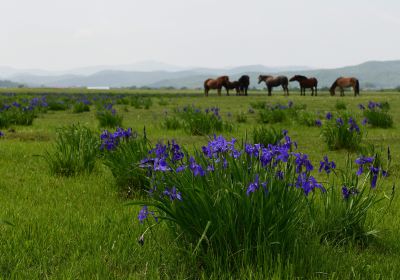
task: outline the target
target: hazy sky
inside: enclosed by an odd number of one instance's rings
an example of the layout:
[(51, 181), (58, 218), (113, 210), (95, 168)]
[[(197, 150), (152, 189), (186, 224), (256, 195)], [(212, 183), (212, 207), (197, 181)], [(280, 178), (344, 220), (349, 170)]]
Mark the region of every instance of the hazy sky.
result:
[(136, 0), (1, 0), (0, 33), (0, 64), (21, 68), (41, 68), (55, 70), (84, 66), (108, 64), (127, 64), (143, 60), (154, 60), (177, 65), (215, 67), (261, 64), (272, 66), (295, 65), (306, 65), (316, 67), (332, 67), (355, 64), (370, 60), (381, 60), (400, 59), (400, 0), (274, 0)]

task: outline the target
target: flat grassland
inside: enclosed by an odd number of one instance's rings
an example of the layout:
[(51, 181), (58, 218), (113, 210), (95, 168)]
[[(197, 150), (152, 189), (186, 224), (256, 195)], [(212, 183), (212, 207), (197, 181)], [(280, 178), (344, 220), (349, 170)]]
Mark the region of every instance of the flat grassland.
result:
[[(51, 176), (42, 155), (51, 148), (55, 140), (57, 128), (78, 122), (100, 133), (95, 106), (91, 105), (90, 112), (75, 114), (69, 109), (64, 111), (52, 111), (38, 115), (31, 126), (12, 126), (13, 131), (1, 129), (6, 135), (0, 139), (0, 219), (12, 224), (0, 224), (0, 279), (162, 279), (186, 279), (231, 277), (230, 273), (218, 272), (207, 272), (179, 250), (163, 224), (153, 228), (144, 245), (140, 246), (137, 240), (145, 229), (137, 220), (138, 206), (125, 206), (129, 200), (118, 192), (113, 178), (109, 170), (98, 161), (93, 174), (73, 177)], [(370, 101), (389, 103), (394, 126), (388, 129), (368, 127), (366, 139), (377, 146), (391, 149), (393, 172), (381, 191), (389, 192), (400, 176), (400, 92), (361, 92), (361, 97), (353, 97), (351, 92), (347, 92), (345, 97), (332, 97), (322, 91), (318, 97), (299, 96), (299, 92), (292, 91), (289, 97), (282, 96), (282, 92), (276, 91), (271, 98), (263, 92), (250, 92), (248, 96), (217, 96), (213, 91), (207, 99), (200, 91), (146, 90), (118, 90), (104, 93), (109, 95), (146, 96), (151, 97), (153, 103), (149, 109), (136, 109), (128, 104), (114, 105), (118, 112), (123, 115), (123, 127), (142, 132), (145, 126), (147, 135), (153, 144), (160, 140), (176, 139), (178, 143), (190, 149), (207, 144), (208, 136), (191, 136), (181, 129), (168, 130), (161, 126), (166, 116), (173, 115), (176, 108), (191, 105), (204, 109), (211, 106), (219, 107), (221, 117), (234, 123), (233, 131), (222, 133), (226, 138), (234, 137), (239, 140), (249, 138), (253, 128), (260, 125), (257, 112), (252, 113), (248, 110), (254, 103), (261, 102), (286, 105), (291, 100), (295, 105), (306, 104), (306, 111), (320, 113), (322, 119), (327, 112), (335, 112), (337, 101), (346, 103), (346, 110), (362, 119), (358, 104), (366, 104)], [(400, 279), (400, 197), (396, 195), (388, 212), (383, 215), (373, 214), (367, 218), (377, 222), (378, 238), (366, 248), (347, 246), (340, 247), (309, 245), (316, 247), (303, 257), (316, 265), (305, 269), (305, 279)], [(263, 126), (288, 130), (293, 140), (297, 141), (300, 151), (308, 153), (316, 168), (325, 154), (339, 166), (343, 166), (348, 154), (345, 150), (329, 151), (321, 136), (321, 128), (304, 126), (293, 120), (287, 120), (283, 123), (267, 124)], [(3, 96), (10, 92), (27, 96), (46, 92), (53, 95), (82, 93), (89, 97), (97, 91), (67, 90), (20, 89), (0, 91)], [(241, 275), (235, 278), (263, 278), (263, 272), (242, 269)], [(274, 275), (275, 279), (291, 278), (282, 271)], [(246, 121), (238, 123), (237, 114), (245, 115)]]

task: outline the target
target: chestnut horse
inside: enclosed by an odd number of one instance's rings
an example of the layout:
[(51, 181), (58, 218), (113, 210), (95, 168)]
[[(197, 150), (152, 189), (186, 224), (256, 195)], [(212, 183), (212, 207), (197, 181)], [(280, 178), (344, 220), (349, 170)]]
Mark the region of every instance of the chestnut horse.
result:
[(289, 79), (291, 80), (288, 81), (295, 81), (299, 82), (300, 88), (300, 95), (305, 95), (306, 88), (311, 88), (312, 91), (311, 96), (314, 96), (314, 88), (315, 90), (315, 96), (317, 96), (317, 90), (318, 80), (314, 77), (308, 78), (304, 76), (300, 75), (296, 75)]
[(210, 89), (217, 89), (218, 93), (218, 96), (221, 96), (221, 91), (222, 87), (225, 87), (227, 90), (227, 95), (229, 95), (229, 90), (228, 92), (227, 86), (229, 82), (229, 77), (227, 76), (221, 76), (216, 79), (209, 79), (205, 80), (204, 84), (205, 96), (208, 96), (208, 93)]
[(359, 94), (360, 89), (359, 85), (359, 81), (357, 78), (351, 77), (340, 77), (338, 78), (337, 78), (330, 88), (330, 92), (331, 96), (334, 96), (336, 87), (339, 87), (340, 89), (340, 95), (343, 96), (344, 96), (344, 88), (352, 87), (354, 91), (354, 96), (360, 95)]
[(258, 83), (260, 84), (263, 80), (265, 82), (268, 89), (268, 96), (271, 96), (272, 88), (275, 87), (279, 86), (281, 85), (284, 91), (284, 94), (289, 95), (288, 84), (288, 78), (285, 76), (279, 76), (275, 77), (268, 75), (261, 75), (260, 74)]
[(239, 83), (239, 91), (242, 96), (243, 93), (246, 97), (247, 95), (248, 88), (250, 84), (250, 77), (248, 75), (244, 75), (240, 77), (238, 81)]

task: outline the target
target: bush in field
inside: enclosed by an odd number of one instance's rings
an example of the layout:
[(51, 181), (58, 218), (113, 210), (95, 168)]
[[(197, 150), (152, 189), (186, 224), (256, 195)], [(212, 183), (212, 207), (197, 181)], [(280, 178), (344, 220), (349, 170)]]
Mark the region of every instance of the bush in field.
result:
[(287, 119), (287, 115), (285, 111), (283, 110), (268, 110), (264, 109), (264, 110), (259, 111), (259, 121), (262, 123), (269, 123), (271, 124), (283, 122)]
[(137, 109), (143, 109), (141, 108), (148, 109), (152, 106), (153, 103), (151, 98), (147, 97), (142, 97), (136, 96), (131, 98), (131, 103), (130, 101), (131, 106), (132, 106)]
[(129, 194), (135, 191), (142, 190), (149, 184), (146, 176), (146, 171), (142, 168), (140, 168), (140, 161), (147, 155), (149, 148), (148, 141), (145, 136), (140, 136), (136, 133), (132, 133), (130, 128), (126, 130), (119, 128), (114, 132), (112, 133), (106, 130), (100, 136), (101, 141), (100, 150), (102, 151), (104, 164), (110, 169), (120, 190), (125, 191)]
[(68, 103), (65, 102), (60, 100), (53, 100), (48, 102), (48, 110), (55, 111), (60, 111), (67, 110), (69, 106)]
[(59, 129), (57, 133), (57, 139), (54, 148), (46, 152), (44, 157), (52, 174), (66, 176), (71, 176), (83, 173), (91, 173), (95, 165), (96, 159), (99, 152), (99, 144), (98, 137), (88, 128), (83, 125), (73, 125), (67, 126)]
[(232, 131), (233, 127), (231, 123), (223, 121), (219, 113), (219, 108), (213, 107), (210, 109), (206, 109), (204, 112), (200, 109), (188, 106), (183, 108), (183, 110), (177, 112), (178, 116), (183, 120), (184, 124), (184, 128), (188, 134), (193, 135), (207, 135), (211, 133), (226, 131)]
[(247, 121), (247, 117), (245, 113), (241, 112), (237, 114), (236, 117), (236, 121), (239, 123), (246, 123)]
[(88, 105), (83, 102), (76, 102), (73, 106), (73, 113), (78, 113), (89, 112), (90, 110), (90, 109), (89, 105)]
[(279, 131), (274, 128), (268, 128), (264, 126), (260, 126), (253, 129), (252, 133), (253, 143), (257, 143), (265, 145), (263, 146), (268, 146), (268, 144), (275, 144), (279, 142), (283, 137), (283, 133)]
[[(370, 239), (376, 237), (377, 232), (371, 222), (367, 220), (371, 208), (383, 200), (387, 199), (391, 202), (393, 198), (393, 192), (391, 196), (381, 195), (376, 191), (377, 183), (379, 177), (386, 177), (390, 162), (389, 159), (386, 169), (382, 169), (382, 164), (374, 157), (361, 156), (354, 161), (358, 167), (358, 171), (354, 174), (352, 161), (348, 158), (344, 169), (340, 169), (332, 170), (336, 167), (333, 162), (329, 162), (327, 156), (321, 163), (320, 171), (325, 170), (328, 175), (329, 186), (326, 193), (323, 194), (323, 200), (324, 206), (322, 215), (319, 214), (317, 223), (321, 234), (321, 241), (323, 241), (337, 245), (352, 243), (364, 246), (368, 245)], [(341, 184), (337, 185), (338, 178)], [(360, 177), (365, 174), (364, 178)]]
[(117, 114), (116, 109), (112, 108), (112, 104), (106, 104), (102, 109), (98, 110), (96, 116), (99, 121), (99, 126), (102, 127), (107, 127), (112, 128), (119, 127), (122, 125), (122, 121), (123, 117), (122, 116)]
[(389, 107), (390, 109), (389, 103), (385, 102), (386, 103), (378, 103), (370, 101), (366, 108), (363, 104), (359, 104), (359, 109), (363, 110), (363, 114), (367, 123), (374, 127), (387, 128), (389, 128), (393, 126), (393, 120), (392, 116), (388, 113)]
[[(359, 168), (355, 176), (365, 176), (364, 180), (354, 181), (348, 176), (339, 176), (335, 163), (324, 157), (319, 170), (330, 174), (329, 189), (321, 185), (311, 174), (314, 168), (307, 155), (299, 152), (294, 152), (294, 142), (287, 136), (279, 143), (269, 146), (245, 144), (243, 149), (237, 149), (234, 138), (229, 142), (221, 136), (212, 138), (208, 144), (198, 151), (191, 155), (176, 144), (172, 146), (158, 144), (150, 153), (149, 157), (143, 161), (143, 165), (151, 173), (150, 200), (143, 202), (138, 218), (141, 223), (150, 223), (161, 220), (166, 222), (180, 245), (192, 255), (199, 257), (206, 266), (215, 267), (224, 267), (228, 270), (234, 270), (245, 265), (252, 265), (256, 267), (279, 257), (295, 260), (303, 254), (306, 246), (302, 247), (305, 239), (314, 236), (316, 240), (323, 240), (338, 244), (362, 241), (365, 245), (374, 230), (366, 227), (366, 218), (372, 207), (384, 197), (375, 191), (378, 176), (386, 173), (381, 169), (376, 169), (369, 158), (362, 157), (355, 160)], [(346, 172), (354, 172), (350, 165)], [(325, 202), (321, 209), (321, 199)], [(362, 182), (369, 182), (371, 187)]]
[(322, 128), (322, 132), (321, 134), (330, 150), (345, 149), (352, 151), (356, 151), (359, 149), (361, 142), (363, 138), (363, 134), (360, 128), (356, 122), (354, 118), (344, 115), (340, 116), (335, 119), (330, 112), (326, 115), (327, 121)]
[(168, 101), (162, 98), (159, 98), (158, 104), (161, 106), (166, 106), (170, 103)]
[(181, 128), (182, 126), (182, 121), (175, 116), (166, 116), (163, 121), (162, 123), (162, 127), (169, 130), (176, 130)]
[(337, 101), (335, 105), (335, 108), (338, 110), (346, 110), (347, 108), (346, 103), (342, 101)]
[(316, 113), (307, 111), (305, 110), (300, 110), (302, 111), (298, 111), (296, 120), (299, 124), (310, 127), (315, 126), (319, 126), (318, 117)]
[(23, 106), (18, 103), (14, 102), (14, 104), (10, 106), (11, 105), (4, 105), (2, 109), (0, 109), (0, 128), (6, 128), (13, 124), (16, 125), (32, 125), (33, 121), (36, 117), (36, 113), (34, 107), (30, 106)]
[(287, 105), (276, 104), (274, 105), (265, 105), (264, 109), (259, 110), (259, 122), (264, 123), (270, 123), (270, 124), (283, 122), (290, 119), (296, 119), (298, 116), (298, 112), (305, 109), (307, 105), (293, 105), (293, 101), (289, 101)]

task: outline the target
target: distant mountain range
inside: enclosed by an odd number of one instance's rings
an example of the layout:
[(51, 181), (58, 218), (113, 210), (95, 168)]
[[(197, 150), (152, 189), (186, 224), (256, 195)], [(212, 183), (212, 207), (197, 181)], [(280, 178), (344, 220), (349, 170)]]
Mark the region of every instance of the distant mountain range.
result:
[[(9, 67), (0, 67), (0, 80), (9, 80), (16, 83), (34, 87), (77, 87), (98, 86), (121, 87), (154, 87), (197, 88), (201, 87), (205, 79), (222, 75), (229, 75), (233, 81), (245, 73), (251, 77), (251, 86), (265, 87), (257, 84), (257, 78), (260, 74), (283, 75), (291, 76), (297, 74), (317, 77), (319, 81), (319, 87), (330, 86), (335, 79), (340, 76), (354, 76), (359, 78), (363, 88), (392, 88), (400, 86), (400, 60), (395, 61), (370, 61), (357, 65), (331, 69), (314, 69), (304, 66), (270, 67), (262, 65), (252, 65), (218, 69), (214, 68), (183, 67), (152, 61), (144, 61), (133, 64), (112, 66), (97, 66), (73, 69), (64, 71), (49, 71), (37, 69), (26, 69), (20, 70)], [(293, 87), (298, 85), (294, 82)]]

